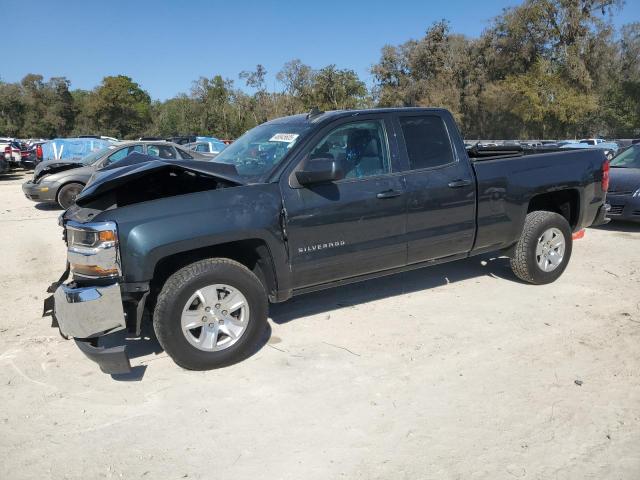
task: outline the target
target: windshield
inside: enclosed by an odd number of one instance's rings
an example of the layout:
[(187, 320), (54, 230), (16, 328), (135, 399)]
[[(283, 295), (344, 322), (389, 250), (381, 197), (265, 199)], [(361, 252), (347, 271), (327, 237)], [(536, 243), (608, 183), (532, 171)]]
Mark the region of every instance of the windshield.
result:
[(640, 168), (640, 145), (634, 145), (623, 151), (611, 161), (611, 167), (624, 168)]
[(105, 147), (94, 151), (82, 158), (80, 162), (84, 165), (90, 165), (94, 163), (110, 150), (114, 148), (113, 146), (108, 146), (110, 147)]
[(275, 168), (297, 142), (299, 137), (311, 127), (307, 124), (280, 123), (276, 124), (263, 124), (248, 131), (237, 140), (227, 147), (215, 157), (215, 162), (234, 165), (240, 176), (252, 178), (263, 177)]

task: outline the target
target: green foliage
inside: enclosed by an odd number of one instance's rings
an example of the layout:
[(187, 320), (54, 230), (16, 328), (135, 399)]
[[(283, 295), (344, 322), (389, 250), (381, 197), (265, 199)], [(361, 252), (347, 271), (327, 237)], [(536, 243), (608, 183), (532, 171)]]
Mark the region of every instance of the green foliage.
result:
[(610, 21), (623, 0), (525, 0), (519, 6), (507, 8), (491, 22), (479, 38), (473, 39), (452, 32), (446, 19), (433, 23), (421, 38), (382, 47), (379, 62), (371, 66), (374, 82), (370, 91), (354, 71), (331, 65), (315, 70), (297, 58), (287, 62), (275, 77), (281, 88), (274, 92), (267, 90), (267, 70), (262, 64), (239, 74), (240, 88), (230, 79), (215, 75), (194, 80), (191, 91), (167, 100), (152, 102), (148, 94), (128, 76), (106, 77), (94, 90), (69, 90), (70, 82), (61, 76), (45, 81), (41, 75), (29, 74), (19, 83), (0, 83), (0, 135), (48, 137), (84, 134), (100, 134), (128, 138), (149, 135), (201, 134), (234, 139), (253, 126), (277, 117), (307, 112), (314, 106), (324, 110), (363, 108), (371, 106), (435, 106), (451, 110), (467, 138), (553, 138), (591, 136), (640, 136), (640, 22), (630, 23), (616, 32)]
[(446, 20), (434, 23), (421, 39), (408, 41), (399, 46), (384, 46), (380, 60), (371, 70), (376, 80), (375, 97), (380, 106), (440, 106), (451, 110), (468, 138), (541, 138), (592, 135), (630, 135), (640, 123), (636, 82), (640, 81), (640, 24), (631, 24), (623, 27), (621, 40), (616, 42), (613, 28), (608, 18), (620, 5), (620, 0), (526, 0), (519, 6), (505, 9), (477, 39), (451, 34)]
[(73, 127), (76, 114), (76, 109), (69, 88), (70, 82), (63, 77), (54, 77), (45, 83), (41, 75), (27, 74), (19, 84), (0, 84), (0, 131), (5, 132), (10, 135), (20, 134), (26, 137), (49, 137), (57, 135), (67, 135)]
[(124, 138), (135, 138), (150, 122), (151, 99), (147, 92), (141, 89), (139, 85), (127, 76), (119, 75), (105, 77), (100, 85), (88, 99), (88, 109), (91, 116), (94, 120), (96, 129), (102, 134)]
[(346, 69), (342, 70), (337, 69), (335, 65), (329, 65), (316, 72), (313, 76), (310, 98), (312, 104), (323, 110), (331, 110), (352, 109), (364, 106), (365, 99), (367, 92), (365, 84), (361, 81), (353, 70)]
[(17, 136), (22, 133), (22, 127), (24, 120), (24, 115), (25, 105), (23, 92), (19, 85), (0, 82), (0, 135)]
[(313, 101), (312, 95), (314, 79), (314, 73), (310, 66), (304, 64), (297, 58), (286, 63), (281, 70), (277, 73), (276, 78), (283, 86), (284, 114), (291, 115), (309, 109)]
[(503, 105), (509, 111), (520, 121), (520, 133), (537, 138), (548, 138), (549, 131), (560, 137), (579, 136), (583, 133), (580, 127), (583, 121), (597, 111), (597, 97), (593, 94), (585, 93), (575, 89), (564, 77), (554, 70), (550, 62), (540, 59), (530, 67), (528, 72), (515, 75), (510, 75), (504, 80), (500, 82)]

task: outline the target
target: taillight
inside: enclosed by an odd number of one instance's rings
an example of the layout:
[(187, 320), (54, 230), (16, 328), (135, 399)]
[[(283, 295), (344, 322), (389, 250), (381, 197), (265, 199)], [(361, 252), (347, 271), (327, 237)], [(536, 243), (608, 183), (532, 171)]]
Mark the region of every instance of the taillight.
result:
[(602, 165), (602, 191), (607, 192), (609, 187), (610, 175), (610, 165), (608, 160), (606, 160)]
[(37, 145), (36, 148), (36, 156), (38, 160), (42, 160), (43, 158), (43, 150), (41, 145)]
[(4, 150), (5, 155), (11, 155), (11, 148), (10, 146), (6, 146)]

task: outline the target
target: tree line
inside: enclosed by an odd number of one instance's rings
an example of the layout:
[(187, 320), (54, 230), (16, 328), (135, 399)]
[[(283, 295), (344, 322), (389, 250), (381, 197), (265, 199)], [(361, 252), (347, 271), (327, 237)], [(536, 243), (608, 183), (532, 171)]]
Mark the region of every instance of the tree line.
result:
[(240, 72), (236, 80), (216, 76), (194, 80), (191, 91), (164, 101), (153, 100), (144, 89), (128, 76), (108, 76), (93, 90), (72, 89), (68, 78), (27, 74), (19, 83), (0, 82), (0, 134), (26, 138), (99, 134), (127, 138), (192, 134), (213, 135), (222, 138), (236, 138), (246, 130), (271, 118), (309, 111), (313, 106), (323, 110), (404, 106), (442, 106), (453, 112), (466, 138), (556, 138), (598, 136), (621, 138), (640, 136), (640, 22), (631, 22), (616, 30), (611, 19), (620, 12), (623, 0), (525, 0), (521, 5), (506, 9), (490, 23), (478, 39), (453, 32), (445, 19), (429, 26), (422, 38), (382, 47), (379, 61), (370, 68), (374, 83), (368, 88), (353, 70), (330, 65), (315, 70), (298, 59), (288, 61), (276, 75), (279, 89), (270, 92), (266, 83), (267, 70), (259, 63), (253, 71)]

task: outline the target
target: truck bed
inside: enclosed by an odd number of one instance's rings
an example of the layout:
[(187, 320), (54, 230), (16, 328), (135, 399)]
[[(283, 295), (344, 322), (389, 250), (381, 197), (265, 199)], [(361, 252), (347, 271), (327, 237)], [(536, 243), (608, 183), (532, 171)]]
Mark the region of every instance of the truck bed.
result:
[(592, 224), (599, 206), (603, 203), (606, 193), (602, 191), (602, 166), (606, 159), (603, 151), (595, 149), (565, 150), (531, 154), (489, 156), (472, 159), (471, 165), (475, 173), (477, 185), (477, 232), (473, 252), (489, 251), (506, 247), (516, 242), (522, 231), (524, 219), (527, 213), (527, 209), (536, 195), (555, 190), (560, 195), (566, 196), (566, 202), (572, 203), (577, 215), (570, 223), (574, 231)]
[(551, 153), (558, 152), (566, 152), (566, 149), (554, 148), (524, 148), (520, 146), (507, 146), (481, 147), (476, 145), (466, 150), (471, 161), (481, 161), (502, 158), (509, 158)]

